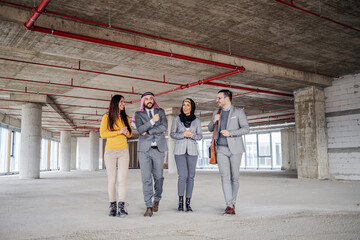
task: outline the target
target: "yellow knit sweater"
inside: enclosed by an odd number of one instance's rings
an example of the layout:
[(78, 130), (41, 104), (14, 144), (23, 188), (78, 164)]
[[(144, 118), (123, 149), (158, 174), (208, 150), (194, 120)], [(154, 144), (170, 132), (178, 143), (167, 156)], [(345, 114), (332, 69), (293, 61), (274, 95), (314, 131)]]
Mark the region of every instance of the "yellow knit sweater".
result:
[[(100, 128), (100, 134), (101, 138), (107, 138), (106, 146), (105, 149), (124, 149), (128, 148), (127, 138), (129, 138), (133, 135), (131, 133), (126, 134), (128, 135), (120, 134), (120, 129), (124, 127), (125, 127), (125, 125), (121, 118), (122, 117), (119, 117), (114, 125), (114, 131), (111, 131), (108, 127), (108, 117), (109, 117), (108, 113), (107, 113), (103, 115)], [(129, 124), (130, 125), (129, 117), (127, 117)]]

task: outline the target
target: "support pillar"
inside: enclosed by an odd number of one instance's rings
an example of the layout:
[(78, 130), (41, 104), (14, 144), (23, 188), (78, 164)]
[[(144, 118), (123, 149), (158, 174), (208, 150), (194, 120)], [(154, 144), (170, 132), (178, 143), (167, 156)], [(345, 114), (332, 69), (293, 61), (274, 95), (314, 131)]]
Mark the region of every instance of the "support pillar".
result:
[(30, 103), (25, 103), (22, 107), (21, 135), (21, 147), (20, 151), (19, 172), (19, 178), (24, 179), (36, 179), (40, 178), (40, 162), (41, 140), (41, 131), (42, 109), (42, 104)]
[(168, 126), (168, 131), (167, 129), (168, 135), (167, 141), (168, 147), (168, 173), (171, 174), (176, 174), (177, 172), (177, 171), (174, 154), (175, 140), (170, 137), (171, 129), (172, 124), (175, 117), (175, 114), (173, 113), (173, 109), (170, 109), (170, 112), (169, 110), (165, 111), (169, 114), (167, 114)]
[(297, 152), (296, 151), (298, 176), (300, 178), (311, 178), (324, 179), (329, 178), (329, 173), (326, 130), (325, 111), (325, 96), (323, 90), (315, 87), (309, 87), (294, 92), (295, 108), (295, 113)]
[(69, 131), (61, 131), (60, 136), (60, 171), (65, 171), (69, 172), (70, 171), (71, 163), (71, 132)]
[(90, 166), (89, 170), (91, 171), (95, 171), (99, 169), (99, 144), (100, 134), (97, 130), (96, 132), (94, 131), (95, 132), (90, 132), (90, 148), (89, 146), (90, 154)]
[(282, 165), (281, 169), (284, 170), (295, 170), (296, 168), (296, 142), (295, 131), (294, 127), (289, 129), (282, 129), (281, 132), (281, 140), (282, 160)]
[(77, 143), (77, 139), (76, 137), (72, 137), (71, 140), (71, 161), (70, 166), (71, 164), (71, 170), (76, 170), (76, 159)]

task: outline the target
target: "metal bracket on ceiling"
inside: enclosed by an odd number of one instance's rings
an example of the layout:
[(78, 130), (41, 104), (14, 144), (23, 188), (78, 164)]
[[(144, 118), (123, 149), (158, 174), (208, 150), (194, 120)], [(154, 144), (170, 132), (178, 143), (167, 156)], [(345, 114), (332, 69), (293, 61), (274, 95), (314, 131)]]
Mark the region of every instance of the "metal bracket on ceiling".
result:
[(51, 24), (51, 35), (53, 35), (54, 29), (53, 28), (53, 24)]
[(171, 49), (169, 49), (171, 54), (171, 57), (173, 57), (173, 54)]
[(109, 22), (108, 26), (111, 27), (111, 9), (109, 4)]

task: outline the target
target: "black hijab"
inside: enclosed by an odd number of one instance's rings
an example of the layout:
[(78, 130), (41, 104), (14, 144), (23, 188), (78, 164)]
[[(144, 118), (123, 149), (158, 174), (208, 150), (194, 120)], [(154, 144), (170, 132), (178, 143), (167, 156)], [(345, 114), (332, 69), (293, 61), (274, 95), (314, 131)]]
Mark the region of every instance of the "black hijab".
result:
[(183, 107), (181, 106), (180, 114), (179, 117), (181, 121), (187, 129), (188, 128), (189, 128), (191, 124), (192, 121), (196, 119), (195, 113), (195, 109), (196, 107), (195, 103), (192, 99), (188, 98), (184, 100), (183, 103), (186, 102), (190, 102), (191, 106), (191, 112), (189, 116), (186, 116), (183, 111)]

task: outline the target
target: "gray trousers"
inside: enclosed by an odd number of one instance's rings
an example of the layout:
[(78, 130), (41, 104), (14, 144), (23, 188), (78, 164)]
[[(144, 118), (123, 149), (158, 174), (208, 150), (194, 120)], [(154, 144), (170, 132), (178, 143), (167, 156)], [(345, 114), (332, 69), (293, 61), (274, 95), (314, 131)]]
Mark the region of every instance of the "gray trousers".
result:
[(227, 206), (231, 206), (236, 203), (237, 196), (239, 187), (239, 176), (240, 166), (242, 155), (242, 153), (238, 154), (232, 154), (228, 147), (222, 146), (217, 146), (216, 151), (217, 161), (222, 182), (222, 186), (225, 200)]
[[(146, 207), (153, 207), (152, 197), (156, 201), (160, 201), (163, 188), (163, 180), (164, 182), (163, 174), (163, 170), (165, 153), (161, 152), (157, 149), (150, 148), (150, 150), (146, 152), (138, 152), (138, 157), (140, 165), (142, 180), (144, 200)], [(154, 186), (153, 183), (153, 178), (154, 180)]]
[(195, 156), (190, 155), (186, 154), (180, 155), (175, 155), (175, 159), (178, 173), (178, 196), (184, 196), (185, 189), (186, 187), (186, 198), (191, 198), (194, 184), (195, 171), (198, 157), (197, 155)]

